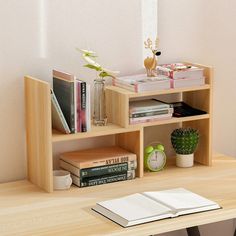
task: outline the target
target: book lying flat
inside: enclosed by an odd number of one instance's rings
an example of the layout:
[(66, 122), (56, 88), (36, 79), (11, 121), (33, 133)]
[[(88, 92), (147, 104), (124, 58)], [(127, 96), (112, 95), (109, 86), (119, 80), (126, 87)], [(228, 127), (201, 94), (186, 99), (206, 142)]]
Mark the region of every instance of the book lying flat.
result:
[(198, 67), (186, 64), (180, 63), (175, 63), (171, 64), (166, 64), (157, 66), (157, 73), (160, 75), (164, 75), (170, 77), (170, 78), (175, 80), (177, 79), (181, 79), (185, 78), (192, 79), (202, 78), (204, 75), (203, 71), (204, 72), (203, 68)]
[(161, 75), (154, 77), (147, 77), (147, 75), (145, 74), (137, 74), (139, 75), (134, 75), (121, 77), (117, 78), (113, 78), (112, 83), (115, 86), (119, 87), (135, 92), (140, 92), (153, 91), (157, 90), (170, 89), (170, 81), (168, 77), (166, 76)]
[(163, 219), (168, 218), (172, 218), (188, 214), (212, 210), (221, 208), (217, 203), (207, 199), (201, 196), (182, 188), (173, 189), (155, 192), (146, 192), (133, 194), (125, 197), (97, 203), (92, 209), (122, 226), (126, 227), (149, 222)]
[(131, 170), (129, 171), (111, 174), (90, 177), (80, 178), (77, 176), (73, 174), (71, 174), (72, 182), (79, 187), (86, 187), (98, 185), (111, 183), (120, 181), (131, 180), (135, 178), (135, 170)]

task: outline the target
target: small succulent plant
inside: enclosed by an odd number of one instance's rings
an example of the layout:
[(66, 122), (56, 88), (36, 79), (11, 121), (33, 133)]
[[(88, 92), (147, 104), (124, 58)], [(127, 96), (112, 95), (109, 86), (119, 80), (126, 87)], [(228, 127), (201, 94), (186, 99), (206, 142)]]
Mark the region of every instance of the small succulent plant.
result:
[(171, 134), (171, 142), (174, 149), (177, 154), (181, 154), (186, 155), (194, 153), (197, 147), (199, 139), (199, 134), (198, 130), (191, 128), (178, 128), (180, 129), (175, 129)]

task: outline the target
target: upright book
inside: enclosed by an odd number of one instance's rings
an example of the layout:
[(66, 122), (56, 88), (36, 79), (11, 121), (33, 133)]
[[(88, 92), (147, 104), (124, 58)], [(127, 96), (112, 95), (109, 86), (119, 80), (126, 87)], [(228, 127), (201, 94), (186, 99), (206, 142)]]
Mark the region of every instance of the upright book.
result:
[(146, 192), (133, 194), (128, 196), (116, 199), (100, 202), (95, 205), (92, 209), (124, 227), (126, 227), (149, 222), (163, 219), (168, 218), (172, 218), (188, 214), (212, 210), (219, 209), (220, 207), (216, 202), (212, 201), (194, 193), (185, 189), (180, 188), (162, 191), (154, 192)]
[(67, 73), (61, 71), (53, 70), (53, 89), (59, 104), (64, 115), (68, 125), (72, 133), (75, 133), (77, 129), (77, 117), (76, 104), (75, 106), (76, 100), (76, 94), (75, 89), (76, 91), (75, 84), (75, 76), (71, 74)]
[(69, 134), (70, 132), (70, 130), (63, 113), (61, 110), (60, 105), (59, 105), (55, 95), (52, 89), (51, 90), (51, 102), (52, 120), (52, 127), (58, 130), (63, 133)]

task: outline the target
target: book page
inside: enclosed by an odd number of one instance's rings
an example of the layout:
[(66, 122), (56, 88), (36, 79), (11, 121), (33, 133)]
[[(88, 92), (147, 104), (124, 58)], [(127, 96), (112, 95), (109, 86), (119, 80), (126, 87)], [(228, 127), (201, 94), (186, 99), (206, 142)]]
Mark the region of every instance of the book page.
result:
[(132, 221), (141, 219), (160, 215), (170, 213), (171, 210), (167, 207), (141, 194), (137, 193), (137, 194), (130, 195), (126, 197), (111, 200), (98, 203), (97, 204), (120, 216), (125, 219), (129, 221)]
[(188, 209), (192, 209), (205, 207), (214, 205), (218, 206), (216, 203), (201, 196), (182, 188), (176, 188), (178, 189), (174, 189), (156, 192), (145, 192), (144, 195), (149, 197), (152, 199), (164, 204), (172, 209), (175, 209), (176, 211)]

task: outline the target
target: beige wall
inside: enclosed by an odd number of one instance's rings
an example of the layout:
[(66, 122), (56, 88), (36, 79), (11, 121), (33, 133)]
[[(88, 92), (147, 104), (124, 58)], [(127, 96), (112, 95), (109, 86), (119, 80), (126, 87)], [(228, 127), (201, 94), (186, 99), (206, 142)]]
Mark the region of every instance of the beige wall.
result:
[[(80, 55), (75, 49), (76, 47), (92, 49), (98, 53), (100, 63), (105, 67), (121, 71), (121, 74), (132, 73), (139, 71), (143, 63), (143, 38), (149, 35), (156, 35), (157, 27), (157, 0), (85, 0), (59, 0), (55, 1), (41, 0), (9, 0), (0, 2), (0, 27), (1, 31), (0, 44), (0, 112), (0, 148), (1, 152), (0, 159), (0, 182), (5, 182), (26, 178), (25, 138), (24, 117), (24, 103), (23, 76), (28, 74), (47, 81), (51, 81), (51, 70), (55, 68), (74, 73), (81, 78), (88, 80), (91, 84), (96, 74), (83, 67), (83, 62)], [(79, 148), (71, 142), (72, 149)], [(67, 143), (65, 148), (69, 149)]]
[[(236, 0), (211, 0), (207, 1), (201, 0), (180, 0), (176, 1), (170, 0), (159, 0), (159, 23), (158, 28), (162, 53), (161, 61), (166, 62), (183, 60), (204, 63), (214, 66), (215, 70), (213, 104), (213, 148), (215, 152), (225, 153), (229, 155), (236, 156), (236, 107), (234, 103), (236, 96), (235, 90), (236, 86), (236, 75), (234, 71), (236, 67), (236, 48), (235, 44), (236, 40), (236, 28), (234, 24), (236, 21)], [(200, 227), (201, 236), (232, 236), (235, 228), (233, 221), (227, 221)], [(161, 235), (159, 236), (186, 236), (186, 232), (182, 230)]]
[(162, 62), (185, 60), (208, 64), (214, 66), (215, 70), (213, 101), (213, 147), (215, 152), (225, 153), (232, 156), (236, 156), (236, 124), (235, 120), (236, 114), (236, 107), (234, 104), (236, 97), (235, 89), (236, 87), (236, 75), (235, 71), (236, 65), (236, 48), (235, 44), (236, 40), (236, 28), (234, 24), (236, 21), (236, 1), (232, 0), (211, 0), (207, 1), (201, 0), (180, 0), (176, 1), (170, 0), (159, 0), (159, 24), (158, 29), (161, 42), (162, 54), (161, 58)]

